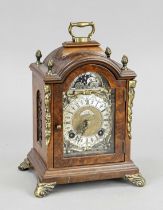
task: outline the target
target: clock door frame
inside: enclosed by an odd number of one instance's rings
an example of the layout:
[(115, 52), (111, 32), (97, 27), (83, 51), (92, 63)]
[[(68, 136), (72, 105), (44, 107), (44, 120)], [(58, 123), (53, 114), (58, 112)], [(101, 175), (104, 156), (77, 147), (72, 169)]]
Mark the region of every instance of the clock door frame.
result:
[[(126, 118), (126, 101), (125, 97), (126, 93), (126, 84), (127, 84), (126, 80), (117, 80), (113, 74), (112, 74), (111, 70), (101, 65), (97, 64), (84, 64), (71, 71), (70, 71), (63, 83), (57, 83), (53, 84), (53, 99), (54, 97), (53, 106), (54, 132), (53, 135), (54, 148), (54, 152), (53, 157), (54, 168), (59, 167), (65, 167), (85, 165), (98, 164), (110, 163), (125, 162), (125, 153), (124, 149), (125, 141), (125, 130), (126, 130), (125, 126)], [(105, 77), (109, 84), (110, 84), (111, 88), (115, 89), (115, 111), (114, 128), (115, 132), (114, 136), (115, 140), (115, 153), (109, 154), (95, 154), (84, 156), (64, 157), (63, 150), (63, 106), (62, 102), (63, 92), (65, 92), (69, 89), (70, 85), (75, 78), (79, 75), (88, 71), (97, 73)]]

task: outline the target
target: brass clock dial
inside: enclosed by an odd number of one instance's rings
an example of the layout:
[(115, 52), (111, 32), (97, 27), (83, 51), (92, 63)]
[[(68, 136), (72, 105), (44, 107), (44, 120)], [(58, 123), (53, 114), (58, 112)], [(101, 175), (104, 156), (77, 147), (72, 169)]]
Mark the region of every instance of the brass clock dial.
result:
[(111, 145), (113, 130), (113, 117), (114, 117), (112, 113), (113, 109), (111, 93), (112, 92), (110, 88), (108, 88), (107, 83), (105, 85), (102, 79), (98, 74), (88, 72), (88, 73), (80, 75), (79, 77), (75, 79), (72, 85), (68, 91), (64, 95), (63, 99), (64, 111), (63, 121), (64, 143), (64, 152), (65, 156), (80, 155), (96, 153), (104, 153), (111, 151), (114, 145)]
[[(72, 126), (74, 130), (75, 130), (77, 134), (80, 134), (86, 137), (93, 136), (97, 134), (97, 133), (100, 129), (102, 125), (102, 115), (97, 107), (85, 105), (82, 104), (80, 108), (75, 112), (72, 118)], [(88, 101), (89, 104), (89, 99), (87, 99)], [(79, 99), (82, 100), (84, 99)], [(94, 98), (93, 100), (95, 100)], [(78, 101), (77, 102), (78, 104)], [(97, 123), (94, 123), (95, 122)]]

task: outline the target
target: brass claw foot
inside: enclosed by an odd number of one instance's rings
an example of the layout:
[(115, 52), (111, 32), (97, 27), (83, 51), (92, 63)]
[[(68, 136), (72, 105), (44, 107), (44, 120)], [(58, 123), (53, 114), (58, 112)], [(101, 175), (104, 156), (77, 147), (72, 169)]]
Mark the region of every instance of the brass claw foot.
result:
[(41, 183), (38, 181), (36, 188), (34, 192), (34, 194), (35, 196), (40, 198), (44, 197), (50, 193), (51, 192), (52, 192), (55, 187), (56, 183), (57, 182), (47, 183)]
[(25, 159), (24, 160), (18, 167), (18, 169), (22, 171), (29, 170), (31, 167), (32, 169), (32, 166), (28, 159), (27, 158)]
[(145, 184), (145, 180), (139, 172), (138, 174), (126, 175), (125, 175), (124, 179), (128, 181), (134, 185), (139, 187), (143, 187)]

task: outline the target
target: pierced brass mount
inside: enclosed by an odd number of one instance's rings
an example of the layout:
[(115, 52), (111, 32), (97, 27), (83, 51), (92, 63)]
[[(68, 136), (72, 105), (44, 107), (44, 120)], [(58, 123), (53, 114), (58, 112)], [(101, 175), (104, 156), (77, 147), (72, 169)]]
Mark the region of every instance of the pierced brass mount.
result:
[(53, 60), (49, 60), (48, 63), (48, 70), (47, 74), (49, 75), (53, 75), (53, 74), (52, 70), (54, 65), (54, 61)]
[(51, 89), (50, 85), (46, 84), (44, 85), (45, 99), (44, 98), (45, 106), (45, 131), (46, 145), (48, 145), (50, 141), (51, 137), (51, 115), (50, 111), (51, 95)]
[(136, 80), (131, 80), (130, 82), (129, 80), (129, 85), (128, 100), (128, 123), (127, 127), (129, 139), (130, 139), (132, 138), (131, 131), (132, 115), (133, 99), (134, 101), (135, 94)]

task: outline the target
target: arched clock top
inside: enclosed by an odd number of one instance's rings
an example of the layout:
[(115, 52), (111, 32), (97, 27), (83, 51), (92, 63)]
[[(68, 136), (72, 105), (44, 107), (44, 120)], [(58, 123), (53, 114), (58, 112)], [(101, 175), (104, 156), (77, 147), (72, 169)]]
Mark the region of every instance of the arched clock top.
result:
[[(55, 82), (59, 83), (63, 82), (68, 75), (70, 73), (79, 67), (88, 64), (94, 64), (105, 67), (106, 69), (112, 73), (117, 80), (125, 80), (134, 79), (136, 76), (135, 72), (129, 69), (127, 66), (128, 59), (127, 56), (123, 56), (121, 60), (122, 64), (120, 64), (110, 58), (111, 52), (107, 47), (105, 51), (103, 51), (99, 46), (71, 47), (65, 47), (63, 46), (58, 48), (52, 52), (44, 59), (43, 63), (39, 62), (38, 64), (38, 57), (35, 65), (34, 63), (30, 65), (31, 70), (35, 71), (42, 76), (44, 81)], [(54, 65), (49, 65), (52, 64)]]

